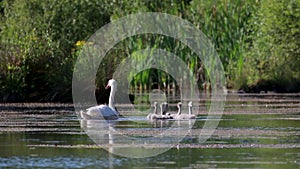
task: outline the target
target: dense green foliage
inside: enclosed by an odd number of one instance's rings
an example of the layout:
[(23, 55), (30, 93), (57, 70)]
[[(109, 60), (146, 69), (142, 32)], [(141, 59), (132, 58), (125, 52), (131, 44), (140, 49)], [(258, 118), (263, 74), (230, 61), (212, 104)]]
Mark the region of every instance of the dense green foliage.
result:
[(280, 92), (285, 92), (300, 91), (300, 0), (294, 0), (285, 1), (279, 0), (266, 0), (261, 2), (260, 7), (253, 17), (251, 27), (251, 35), (247, 38), (249, 38), (248, 48), (245, 53), (246, 62), (245, 77), (246, 83), (250, 88), (250, 90), (258, 90), (257, 87), (264, 88), (263, 90), (274, 90)]
[(14, 1), (3, 1), (4, 12), (2, 18), (3, 22), (1, 25), (1, 58), (0, 72), (1, 78), (0, 85), (1, 87), (0, 92), (4, 100), (17, 100), (46, 101), (58, 101), (71, 100), (71, 84), (72, 70), (75, 59), (75, 42), (87, 38), (93, 32), (103, 25), (109, 22), (110, 16), (106, 9), (105, 3), (101, 3), (96, 0), (92, 1), (73, 1), (63, 0), (65, 1), (53, 0), (40, 1), (34, 0), (16, 0)]
[[(242, 0), (218, 0), (214, 1), (196, 0), (139, 1), (127, 0), (119, 1), (101, 0), (47, 0), (43, 1), (35, 0), (2, 0), (0, 6), (1, 21), (0, 28), (0, 93), (2, 101), (71, 101), (71, 87), (73, 66), (83, 44), (94, 32), (110, 21), (136, 12), (162, 12), (172, 14), (188, 20), (203, 32), (213, 43), (223, 63), (227, 79), (227, 86), (237, 88), (243, 87), (250, 90), (263, 82), (266, 87), (271, 87), (265, 84), (277, 84), (267, 90), (288, 91), (294, 91), (299, 90), (300, 76), (299, 66), (300, 32), (300, 0), (268, 0), (264, 1)], [(98, 90), (102, 90), (104, 84), (107, 78), (111, 76), (118, 64), (135, 51), (147, 48), (163, 48), (180, 56), (197, 76), (197, 83), (201, 89), (203, 83), (209, 81), (200, 59), (196, 57), (186, 57), (194, 55), (186, 46), (174, 39), (152, 34), (134, 36), (124, 40), (110, 51), (98, 71), (97, 82)], [(132, 82), (133, 86), (144, 86), (150, 82), (167, 83), (173, 80), (163, 73), (151, 69), (137, 75)], [(277, 90), (278, 88), (287, 90)]]

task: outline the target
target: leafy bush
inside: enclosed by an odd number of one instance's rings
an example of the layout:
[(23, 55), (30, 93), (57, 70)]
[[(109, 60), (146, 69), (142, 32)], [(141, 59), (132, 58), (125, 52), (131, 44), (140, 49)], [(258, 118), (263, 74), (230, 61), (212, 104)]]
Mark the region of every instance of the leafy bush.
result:
[(66, 0), (62, 1), (54, 0), (39, 1), (35, 0), (13, 0), (15, 1), (4, 0), (2, 4), (5, 10), (2, 18), (4, 21), (1, 25), (1, 46), (4, 46), (1, 50), (1, 76), (3, 77), (0, 83), (2, 87), (0, 92), (9, 95), (13, 93), (18, 93), (23, 96), (19, 100), (42, 101), (64, 101), (63, 98), (67, 101), (71, 101), (71, 90), (72, 68), (76, 58), (75, 49), (75, 43), (79, 40), (85, 39), (104, 24), (108, 22), (110, 17), (107, 6), (108, 2), (100, 2), (96, 0), (76, 1)]
[(289, 92), (299, 90), (300, 78), (300, 49), (300, 21), (300, 1), (298, 0), (285, 1), (277, 0), (267, 0), (261, 2), (260, 8), (254, 17), (251, 23), (252, 35), (248, 37), (252, 39), (249, 44), (246, 55), (246, 67), (245, 71), (248, 76), (247, 81), (247, 86), (254, 86), (259, 85), (272, 84), (268, 90), (273, 90), (281, 92)]

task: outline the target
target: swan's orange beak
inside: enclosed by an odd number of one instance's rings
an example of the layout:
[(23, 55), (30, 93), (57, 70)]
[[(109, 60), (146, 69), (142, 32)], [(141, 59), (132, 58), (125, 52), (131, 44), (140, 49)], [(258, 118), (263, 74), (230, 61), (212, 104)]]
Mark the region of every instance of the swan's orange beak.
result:
[(110, 88), (110, 85), (108, 85), (104, 88), (106, 89)]

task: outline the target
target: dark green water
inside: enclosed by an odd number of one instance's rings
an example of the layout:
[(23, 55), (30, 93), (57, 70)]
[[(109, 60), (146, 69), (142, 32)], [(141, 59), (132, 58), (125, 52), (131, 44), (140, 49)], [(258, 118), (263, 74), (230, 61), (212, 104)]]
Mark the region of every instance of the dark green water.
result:
[[(218, 127), (206, 142), (200, 143), (198, 135), (206, 120), (206, 114), (200, 114), (188, 135), (172, 148), (161, 154), (145, 158), (131, 158), (114, 155), (96, 146), (81, 127), (76, 115), (72, 110), (70, 105), (28, 105), (4, 104), (0, 106), (1, 113), (0, 124), (0, 168), (123, 168), (238, 168), (300, 168), (300, 95), (234, 95), (228, 97), (223, 115)], [(157, 126), (148, 122), (144, 116), (134, 117), (117, 121), (113, 126), (117, 130), (127, 131), (141, 137), (141, 130), (149, 131), (148, 135), (156, 130), (165, 128), (169, 125)], [(167, 146), (168, 141), (164, 140), (160, 145)], [(131, 119), (138, 119), (138, 123)]]

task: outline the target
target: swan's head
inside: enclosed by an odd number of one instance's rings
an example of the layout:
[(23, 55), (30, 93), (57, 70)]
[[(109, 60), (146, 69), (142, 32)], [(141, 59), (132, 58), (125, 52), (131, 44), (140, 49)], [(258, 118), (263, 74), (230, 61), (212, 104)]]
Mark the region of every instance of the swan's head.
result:
[(164, 103), (161, 103), (160, 107), (164, 108), (165, 109), (169, 108), (168, 107), (168, 103), (166, 102), (162, 102)]
[(112, 79), (111, 78), (108, 82), (107, 86), (104, 88), (108, 89), (110, 87), (114, 88), (112, 87), (116, 87), (117, 83), (116, 80)]
[(191, 100), (188, 104), (189, 107), (192, 107), (192, 102)]
[(177, 107), (180, 108), (181, 108), (182, 104), (181, 102), (178, 102)]
[(162, 102), (160, 106), (161, 110), (161, 113), (164, 114), (168, 111), (168, 103), (167, 102), (163, 102), (163, 104)]
[(153, 103), (154, 107), (157, 107), (158, 103), (156, 101)]

